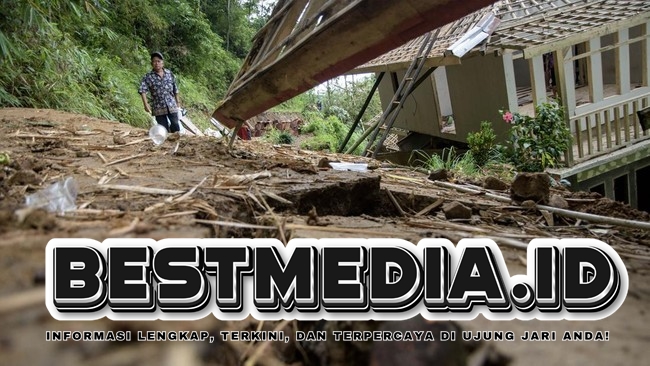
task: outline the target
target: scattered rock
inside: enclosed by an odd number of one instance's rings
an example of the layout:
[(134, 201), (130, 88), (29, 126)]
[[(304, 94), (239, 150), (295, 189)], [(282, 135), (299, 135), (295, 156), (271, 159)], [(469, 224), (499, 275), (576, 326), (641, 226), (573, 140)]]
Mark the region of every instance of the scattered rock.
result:
[(433, 181), (444, 180), (448, 180), (449, 176), (448, 172), (444, 169), (442, 169), (431, 172), (428, 178), (429, 180)]
[(550, 187), (550, 183), (548, 175), (545, 173), (519, 173), (512, 182), (511, 187), (511, 198), (516, 201), (520, 201), (531, 200), (537, 203), (545, 204), (549, 201)]
[(32, 170), (19, 170), (13, 175), (8, 179), (7, 183), (10, 185), (38, 185), (41, 181), (41, 177), (37, 173)]
[(113, 142), (117, 145), (124, 145), (126, 144), (126, 140), (122, 136), (118, 135), (114, 135), (113, 138)]
[(90, 156), (90, 152), (86, 150), (80, 150), (76, 152), (76, 157), (81, 158), (89, 157)]
[(552, 195), (549, 200), (549, 204), (550, 206), (562, 209), (566, 209), (570, 208), (568, 203), (562, 196), (558, 195)]
[(330, 164), (330, 160), (326, 157), (325, 157), (321, 159), (320, 160), (317, 166), (319, 168), (331, 168)]
[(471, 219), (472, 214), (472, 210), (461, 203), (455, 201), (447, 204), (443, 206), (443, 211), (445, 216), (448, 220), (457, 219)]
[(505, 190), (509, 188), (509, 185), (505, 182), (497, 178), (493, 177), (487, 177), (484, 182), (483, 186), (485, 189), (494, 190)]

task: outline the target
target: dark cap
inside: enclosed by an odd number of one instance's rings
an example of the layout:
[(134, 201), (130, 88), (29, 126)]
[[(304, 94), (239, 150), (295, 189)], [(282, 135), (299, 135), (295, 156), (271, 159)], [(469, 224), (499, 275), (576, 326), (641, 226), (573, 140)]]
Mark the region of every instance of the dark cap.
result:
[(151, 53), (151, 59), (153, 60), (154, 57), (158, 57), (159, 59), (164, 60), (162, 53), (158, 52), (155, 52)]

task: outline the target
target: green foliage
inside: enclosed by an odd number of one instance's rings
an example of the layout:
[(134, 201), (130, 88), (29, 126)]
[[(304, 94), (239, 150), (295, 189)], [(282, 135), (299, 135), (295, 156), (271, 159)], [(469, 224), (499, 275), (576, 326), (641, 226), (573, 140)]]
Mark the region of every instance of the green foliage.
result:
[(263, 139), (273, 144), (292, 144), (294, 141), (294, 136), (289, 133), (290, 132), (285, 131), (281, 131), (275, 128), (273, 128), (265, 133)]
[(555, 167), (559, 165), (561, 158), (565, 151), (571, 147), (572, 137), (569, 127), (565, 123), (562, 107), (555, 101), (541, 104), (536, 107), (535, 117), (508, 112), (502, 113), (505, 123), (511, 123), (511, 133), (505, 151), (513, 165), (521, 171), (542, 171), (549, 167)]
[[(349, 131), (349, 127), (339, 120), (336, 116), (332, 115), (325, 117), (318, 111), (312, 111), (304, 113), (307, 123), (301, 129), (301, 134), (312, 134), (313, 136), (303, 141), (300, 147), (311, 150), (321, 150), (336, 151), (343, 141)], [(361, 146), (353, 153), (361, 154)], [(358, 134), (354, 134), (352, 140), (358, 138)]]
[(468, 144), (476, 163), (480, 167), (485, 166), (489, 160), (491, 155), (495, 148), (496, 135), (492, 127), (491, 123), (487, 121), (483, 121), (479, 131), (474, 133), (469, 133), (467, 136), (467, 140)]
[[(141, 78), (150, 68), (149, 52), (155, 50), (164, 52), (166, 67), (174, 72), (178, 80), (183, 106), (190, 111), (190, 118), (201, 127), (209, 127), (209, 116), (239, 68), (240, 61), (237, 57), (246, 54), (252, 30), (259, 26), (257, 12), (258, 0), (238, 1), (197, 2), (188, 0), (124, 0), (120, 1), (88, 0), (3, 0), (0, 7), (0, 94), (0, 106), (55, 108), (128, 123), (138, 126), (148, 126), (150, 118), (144, 110), (137, 91)], [(231, 40), (238, 37), (242, 40), (236, 54), (224, 48), (224, 40), (215, 31), (213, 19), (197, 9), (197, 5), (209, 7), (216, 11), (220, 7), (230, 6), (229, 19)], [(232, 25), (237, 23), (250, 28), (245, 33)], [(247, 11), (236, 11), (245, 7)]]
[[(463, 154), (458, 154), (452, 146), (451, 148), (444, 148), (441, 155), (436, 154), (430, 155), (423, 151), (419, 150), (413, 151), (410, 159), (412, 164), (420, 165), (427, 169), (432, 171), (439, 170), (446, 170), (464, 176), (476, 176), (479, 172), (475, 159), (471, 151), (468, 151)], [(417, 157), (416, 160), (412, 158)]]

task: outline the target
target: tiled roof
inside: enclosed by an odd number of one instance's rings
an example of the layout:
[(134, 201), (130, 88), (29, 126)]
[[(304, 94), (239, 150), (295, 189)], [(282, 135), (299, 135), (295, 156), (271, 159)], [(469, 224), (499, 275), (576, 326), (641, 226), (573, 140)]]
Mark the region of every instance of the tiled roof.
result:
[[(523, 49), (561, 40), (570, 36), (644, 13), (650, 18), (650, 1), (642, 0), (553, 0), (549, 1), (539, 0), (502, 0), (489, 7), (484, 8), (461, 19), (442, 27), (428, 56), (429, 59), (436, 59), (444, 65), (444, 52), (485, 16), (493, 13), (502, 21), (488, 40), (488, 48), (506, 48)], [(395, 70), (410, 64), (417, 53), (425, 36), (421, 36), (355, 69), (354, 73)]]

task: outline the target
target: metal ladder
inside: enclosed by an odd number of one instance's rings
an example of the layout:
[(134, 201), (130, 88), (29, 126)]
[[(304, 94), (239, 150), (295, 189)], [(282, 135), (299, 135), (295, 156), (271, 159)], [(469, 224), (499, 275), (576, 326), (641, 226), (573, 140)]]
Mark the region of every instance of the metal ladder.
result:
[(386, 109), (379, 120), (372, 127), (367, 130), (368, 132), (373, 131), (364, 151), (364, 155), (367, 155), (379, 133), (381, 126), (385, 124), (386, 128), (375, 148), (372, 154), (372, 158), (376, 158), (377, 152), (380, 150), (388, 135), (407, 98), (418, 85), (427, 77), (431, 74), (435, 68), (428, 70), (425, 75), (419, 78), (418, 77), (427, 59), (429, 53), (438, 36), (439, 28), (435, 33), (429, 32), (426, 36), (415, 58), (414, 58), (393, 97), (390, 104)]

